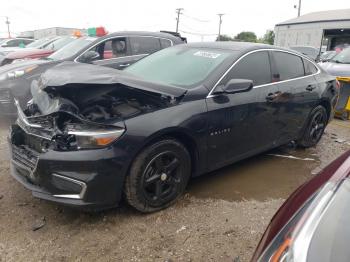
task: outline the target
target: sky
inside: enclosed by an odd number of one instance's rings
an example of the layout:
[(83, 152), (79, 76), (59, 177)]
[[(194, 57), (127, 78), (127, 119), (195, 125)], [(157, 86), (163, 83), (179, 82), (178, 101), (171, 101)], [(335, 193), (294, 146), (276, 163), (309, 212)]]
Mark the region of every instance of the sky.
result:
[[(269, 29), (273, 29), (275, 24), (297, 16), (297, 9), (294, 9), (294, 5), (298, 5), (298, 0), (217, 0), (213, 1), (187, 0), (127, 0), (123, 1), (117, 0), (92, 1), (86, 0), (62, 0), (58, 1), (36, 0), (2, 0), (0, 6), (0, 36), (6, 36), (7, 29), (4, 16), (9, 16), (11, 32), (15, 34), (23, 31), (51, 27), (62, 27), (85, 28), (99, 26), (103, 26), (110, 32), (125, 30), (134, 30), (151, 31), (168, 30), (175, 31), (176, 25), (176, 8), (185, 8), (180, 18), (179, 29), (182, 35), (186, 36), (189, 41), (213, 41), (217, 35), (219, 23), (218, 13), (224, 13), (221, 33), (233, 36), (242, 31), (253, 31), (260, 37)], [(302, 0), (301, 9), (302, 14), (318, 11), (350, 8), (350, 0)]]

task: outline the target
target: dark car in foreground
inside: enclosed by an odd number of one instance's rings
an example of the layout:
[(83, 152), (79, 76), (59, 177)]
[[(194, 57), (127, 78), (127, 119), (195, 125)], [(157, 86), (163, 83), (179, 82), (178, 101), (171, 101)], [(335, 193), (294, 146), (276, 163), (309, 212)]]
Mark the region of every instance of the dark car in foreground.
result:
[(24, 112), (18, 105), (19, 117), (11, 132), (10, 139), (12, 154), (12, 175), (37, 197), (68, 205), (97, 209), (117, 206), (123, 195), (131, 206), (142, 212), (153, 212), (169, 206), (182, 194), (190, 177), (197, 176), (289, 142), (295, 139), (302, 147), (311, 147), (318, 143), (327, 124), (333, 115), (333, 109), (338, 95), (335, 78), (327, 74), (308, 58), (290, 51), (267, 45), (247, 43), (225, 43), (217, 42), (180, 45), (165, 49), (143, 59), (123, 71), (83, 64), (63, 63), (45, 72), (32, 86), (33, 99)]
[(82, 37), (70, 43), (48, 57), (43, 59), (24, 61), (0, 67), (0, 115), (13, 116), (17, 115), (14, 101), (15, 97), (23, 107), (31, 99), (30, 88), (31, 82), (48, 69), (56, 65), (65, 61), (72, 61), (76, 63), (86, 63), (119, 69), (123, 69), (134, 63), (138, 60), (150, 54), (167, 47), (179, 44), (184, 43), (183, 39), (168, 33), (146, 32), (132, 32), (129, 31), (113, 33), (100, 38), (92, 37)]
[(309, 181), (296, 190), (285, 202), (274, 216), (270, 224), (266, 230), (259, 244), (253, 257), (252, 261), (259, 261), (263, 262), (268, 261), (274, 262), (295, 261), (315, 261), (320, 262), (327, 261), (349, 261), (350, 251), (348, 244), (350, 239), (350, 228), (349, 224), (350, 214), (350, 150), (342, 155)]

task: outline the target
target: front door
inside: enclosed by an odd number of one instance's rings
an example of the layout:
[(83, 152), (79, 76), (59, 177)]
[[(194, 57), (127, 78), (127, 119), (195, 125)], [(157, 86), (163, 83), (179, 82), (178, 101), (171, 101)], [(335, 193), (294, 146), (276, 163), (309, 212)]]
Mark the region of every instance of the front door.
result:
[(247, 55), (240, 59), (218, 84), (217, 89), (228, 83), (232, 79), (248, 79), (253, 81), (255, 87), (250, 91), (242, 93), (209, 95), (207, 98), (208, 116), (209, 129), (208, 127), (208, 162), (211, 170), (224, 165), (244, 158), (254, 154), (262, 149), (263, 144), (262, 140), (266, 140), (263, 134), (274, 128), (270, 125), (273, 121), (270, 119), (266, 119), (267, 123), (259, 120), (265, 113), (259, 104), (259, 98), (261, 95), (261, 86), (271, 83), (271, 69), (268, 51), (258, 51)]

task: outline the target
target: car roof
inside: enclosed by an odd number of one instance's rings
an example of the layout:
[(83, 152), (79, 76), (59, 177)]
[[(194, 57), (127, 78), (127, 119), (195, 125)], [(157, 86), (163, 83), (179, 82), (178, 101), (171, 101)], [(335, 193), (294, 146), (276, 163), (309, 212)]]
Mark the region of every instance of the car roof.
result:
[(190, 43), (186, 45), (189, 48), (193, 47), (194, 48), (201, 48), (218, 49), (234, 51), (239, 51), (240, 53), (244, 53), (256, 50), (263, 49), (271, 49), (282, 50), (297, 53), (292, 50), (280, 47), (267, 44), (257, 43), (246, 42), (224, 41), (219, 41), (215, 42), (204, 42)]
[(144, 31), (119, 31), (117, 32), (111, 33), (101, 38), (102, 39), (108, 38), (116, 36), (150, 36), (162, 38), (166, 38), (171, 40), (176, 43), (181, 43), (183, 42), (180, 37), (177, 37), (169, 33), (154, 32)]

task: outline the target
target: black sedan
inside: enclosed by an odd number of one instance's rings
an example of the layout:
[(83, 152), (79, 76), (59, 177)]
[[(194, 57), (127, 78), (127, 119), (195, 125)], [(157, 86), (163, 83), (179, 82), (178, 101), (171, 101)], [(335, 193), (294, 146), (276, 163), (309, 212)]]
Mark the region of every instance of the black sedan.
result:
[(32, 86), (33, 99), (24, 112), (18, 104), (19, 117), (10, 134), (12, 157), (12, 175), (37, 197), (68, 205), (96, 209), (116, 206), (123, 195), (131, 206), (142, 212), (153, 212), (169, 206), (183, 193), (189, 179), (295, 140), (301, 147), (311, 147), (318, 143), (328, 122), (333, 116), (333, 110), (338, 94), (335, 78), (327, 74), (307, 57), (282, 49), (267, 45), (244, 43), (218, 43), (180, 45), (162, 50), (141, 60), (123, 71), (89, 65), (65, 62), (47, 71)]

